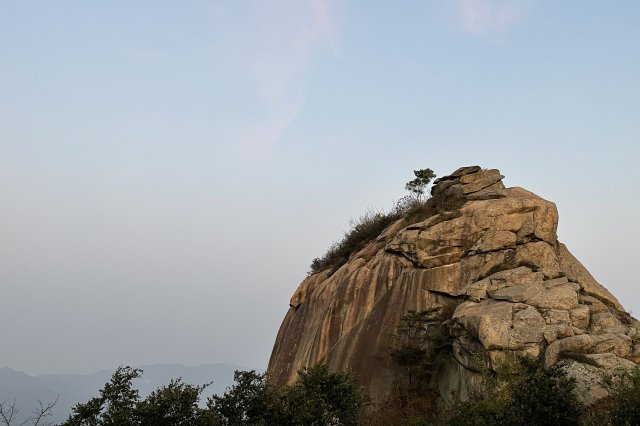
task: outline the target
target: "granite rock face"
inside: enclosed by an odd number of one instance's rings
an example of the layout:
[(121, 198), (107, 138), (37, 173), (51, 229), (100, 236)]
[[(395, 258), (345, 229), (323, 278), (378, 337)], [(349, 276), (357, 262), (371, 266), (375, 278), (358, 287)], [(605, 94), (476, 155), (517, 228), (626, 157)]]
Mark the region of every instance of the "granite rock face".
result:
[(548, 367), (560, 363), (578, 380), (579, 388), (595, 390), (582, 392), (585, 403), (597, 400), (604, 391), (592, 383), (597, 372), (631, 367), (640, 362), (639, 323), (629, 315), (615, 297), (595, 280), (557, 239), (558, 213), (555, 205), (522, 188), (505, 188), (499, 171), (472, 166), (462, 168), (435, 181), (431, 194), (445, 205), (456, 205), (449, 212), (445, 209), (421, 222), (411, 224), (403, 218), (390, 226), (335, 272), (325, 271), (311, 275), (302, 282), (290, 300), (290, 308), (280, 328), (267, 370), (276, 384), (293, 383), (300, 368), (323, 363), (336, 370), (351, 368), (374, 400), (381, 400), (388, 394), (392, 377), (380, 363), (383, 341), (396, 327), (401, 317), (409, 310), (420, 311), (437, 308), (441, 318), (451, 331), (452, 355), (433, 376), (433, 385), (450, 398), (463, 400), (479, 376), (478, 360), (491, 369), (508, 353), (540, 357)]

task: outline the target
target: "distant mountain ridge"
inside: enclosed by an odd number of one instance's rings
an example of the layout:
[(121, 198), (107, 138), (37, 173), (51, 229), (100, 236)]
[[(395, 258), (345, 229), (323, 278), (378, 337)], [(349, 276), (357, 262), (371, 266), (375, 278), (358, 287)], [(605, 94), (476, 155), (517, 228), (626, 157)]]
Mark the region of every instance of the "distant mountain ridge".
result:
[[(32, 376), (8, 367), (0, 368), (0, 401), (15, 402), (20, 411), (17, 421), (18, 425), (31, 414), (31, 410), (37, 406), (37, 401), (48, 402), (58, 399), (54, 412), (54, 416), (50, 419), (54, 424), (66, 420), (73, 407), (78, 403), (85, 402), (98, 395), (100, 389), (109, 381), (114, 370), (103, 370), (89, 374), (41, 374)], [(225, 389), (233, 384), (233, 375), (235, 370), (261, 370), (229, 363), (216, 363), (192, 367), (179, 364), (155, 364), (136, 367), (144, 370), (141, 379), (134, 380), (134, 385), (140, 392), (140, 397), (145, 397), (154, 390), (169, 383), (171, 379), (181, 377), (185, 383), (197, 385), (212, 383), (203, 393), (202, 402), (206, 402), (207, 398), (214, 394), (222, 394)]]

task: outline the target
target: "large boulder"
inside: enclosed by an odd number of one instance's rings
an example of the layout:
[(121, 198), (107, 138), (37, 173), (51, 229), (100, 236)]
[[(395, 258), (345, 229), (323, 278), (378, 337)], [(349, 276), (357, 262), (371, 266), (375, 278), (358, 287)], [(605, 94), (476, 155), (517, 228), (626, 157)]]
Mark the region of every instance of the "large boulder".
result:
[[(429, 202), (437, 213), (420, 222), (412, 223), (405, 218), (398, 220), (335, 271), (329, 270), (310, 275), (300, 285), (289, 302), (290, 307), (278, 334), (268, 368), (271, 379), (277, 384), (292, 384), (301, 368), (323, 363), (336, 370), (351, 368), (357, 374), (360, 383), (375, 400), (382, 400), (389, 392), (393, 374), (383, 366), (384, 343), (407, 311), (435, 310), (451, 332), (452, 353), (433, 377), (433, 386), (455, 399), (465, 399), (482, 369), (493, 368), (506, 352), (542, 358), (548, 367), (561, 363), (578, 380), (580, 389), (589, 389), (595, 375), (619, 368), (630, 368), (640, 361), (640, 345), (634, 343), (640, 334), (640, 327), (613, 295), (597, 282), (557, 238), (558, 214), (555, 204), (521, 188), (505, 188), (499, 171), (472, 166), (461, 168), (435, 182)], [(603, 388), (592, 386), (595, 390), (581, 395), (586, 403), (602, 397)]]

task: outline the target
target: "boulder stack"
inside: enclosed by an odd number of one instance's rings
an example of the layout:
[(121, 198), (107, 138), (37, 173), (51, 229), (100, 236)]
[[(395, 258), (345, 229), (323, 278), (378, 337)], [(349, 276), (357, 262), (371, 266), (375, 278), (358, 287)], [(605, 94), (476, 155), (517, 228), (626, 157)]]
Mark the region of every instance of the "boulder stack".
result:
[(635, 366), (640, 360), (640, 324), (627, 313), (615, 297), (595, 280), (557, 239), (558, 214), (555, 204), (521, 188), (505, 188), (499, 170), (465, 166), (435, 181), (430, 202), (440, 204), (439, 212), (419, 223), (410, 223), (404, 218), (391, 225), (335, 272), (327, 270), (307, 277), (295, 292), (277, 337), (268, 369), (273, 380), (280, 384), (292, 383), (301, 368), (323, 363), (336, 370), (352, 368), (374, 400), (381, 400), (388, 394), (392, 377), (380, 362), (384, 339), (393, 332), (401, 317), (408, 311), (436, 310), (449, 331), (452, 342), (452, 356), (441, 365), (433, 379), (433, 384), (445, 397), (464, 400), (484, 368), (493, 368), (508, 353), (540, 357), (548, 367), (560, 362), (578, 382), (584, 402), (590, 403), (606, 395), (606, 391), (599, 383), (600, 372)]

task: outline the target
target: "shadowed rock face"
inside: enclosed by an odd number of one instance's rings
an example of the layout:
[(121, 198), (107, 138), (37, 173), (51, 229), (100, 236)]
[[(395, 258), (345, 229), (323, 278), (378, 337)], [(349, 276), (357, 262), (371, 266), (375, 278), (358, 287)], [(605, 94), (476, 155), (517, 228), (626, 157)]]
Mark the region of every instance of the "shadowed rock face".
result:
[(462, 206), (455, 211), (443, 211), (419, 223), (396, 222), (334, 273), (326, 271), (307, 277), (292, 296), (289, 309), (278, 333), (268, 369), (276, 385), (294, 382), (300, 368), (325, 363), (334, 370), (353, 368), (362, 385), (376, 401), (388, 395), (392, 378), (380, 361), (383, 339), (394, 331), (401, 317), (409, 310), (419, 311), (438, 308), (441, 319), (447, 322), (453, 341), (452, 358), (440, 368), (433, 381), (443, 395), (462, 400), (478, 376), (478, 358), (491, 369), (507, 353), (525, 354), (543, 358), (547, 367), (561, 362), (586, 390), (581, 394), (586, 403), (601, 397), (603, 390), (594, 384), (594, 372), (632, 366), (640, 360), (640, 345), (635, 343), (640, 327), (612, 294), (599, 284), (557, 239), (558, 213), (555, 205), (522, 188), (505, 188), (499, 170), (485, 170), (475, 166), (461, 168), (435, 182), (431, 194), (446, 206), (449, 199), (464, 199)]

